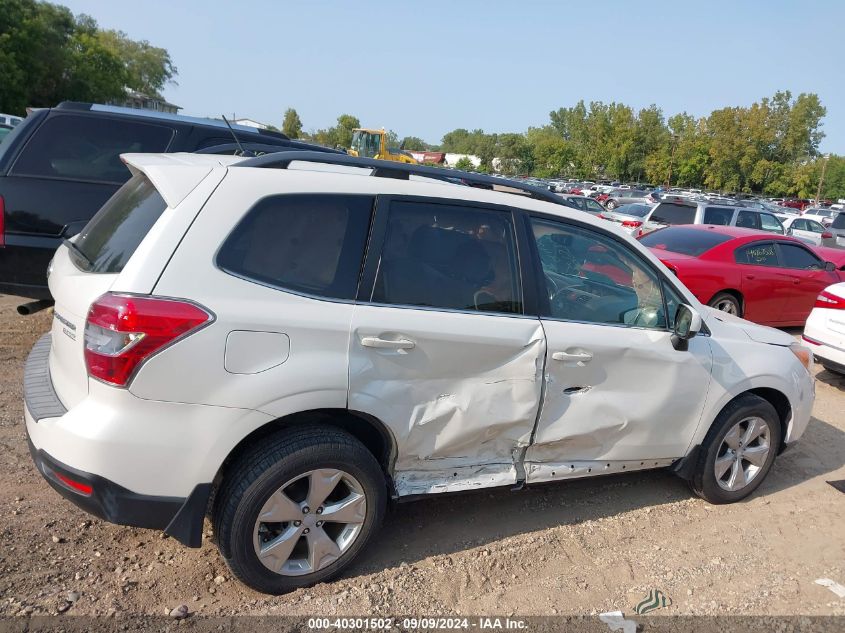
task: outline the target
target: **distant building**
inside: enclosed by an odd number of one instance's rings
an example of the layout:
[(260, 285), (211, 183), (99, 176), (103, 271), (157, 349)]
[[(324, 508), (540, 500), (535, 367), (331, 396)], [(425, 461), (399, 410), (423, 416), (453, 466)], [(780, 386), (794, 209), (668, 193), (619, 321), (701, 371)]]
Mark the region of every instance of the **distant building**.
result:
[(270, 129), (271, 126), (248, 118), (232, 119), (231, 123), (240, 125), (250, 127), (261, 129)]
[(177, 114), (181, 107), (166, 101), (160, 97), (148, 95), (134, 90), (126, 89), (126, 98), (123, 100), (116, 100), (109, 103), (109, 105), (113, 105), (138, 109), (143, 109), (174, 114)]

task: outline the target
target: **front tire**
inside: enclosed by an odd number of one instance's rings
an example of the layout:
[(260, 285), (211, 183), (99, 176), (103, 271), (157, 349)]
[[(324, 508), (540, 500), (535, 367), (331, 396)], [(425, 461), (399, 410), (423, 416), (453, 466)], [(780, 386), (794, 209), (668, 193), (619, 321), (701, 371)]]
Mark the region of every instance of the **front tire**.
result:
[(235, 576), (253, 589), (267, 594), (281, 594), (333, 578), (352, 562), (377, 530), (384, 515), (387, 494), (385, 478), (375, 458), (359, 441), (344, 431), (329, 427), (301, 427), (272, 435), (241, 457), (229, 471), (215, 500), (214, 531), (220, 552)]
[(695, 493), (711, 503), (720, 504), (736, 502), (750, 495), (762, 482), (769, 472), (779, 449), (781, 440), (781, 426), (778, 413), (769, 402), (753, 394), (746, 394), (730, 402), (715, 420), (703, 443), (690, 486)]
[(608, 200), (606, 204), (606, 208), (611, 211), (615, 209), (618, 206), (615, 200)]

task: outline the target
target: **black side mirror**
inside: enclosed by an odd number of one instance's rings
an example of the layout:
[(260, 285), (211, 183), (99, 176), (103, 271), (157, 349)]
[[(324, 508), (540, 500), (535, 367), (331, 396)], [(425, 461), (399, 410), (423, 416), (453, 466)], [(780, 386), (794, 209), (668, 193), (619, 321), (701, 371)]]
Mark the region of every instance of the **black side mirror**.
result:
[(688, 351), (688, 341), (693, 338), (700, 332), (702, 325), (702, 320), (700, 314), (687, 304), (680, 304), (677, 309), (674, 322), (673, 333), (671, 340), (674, 348), (679, 351)]

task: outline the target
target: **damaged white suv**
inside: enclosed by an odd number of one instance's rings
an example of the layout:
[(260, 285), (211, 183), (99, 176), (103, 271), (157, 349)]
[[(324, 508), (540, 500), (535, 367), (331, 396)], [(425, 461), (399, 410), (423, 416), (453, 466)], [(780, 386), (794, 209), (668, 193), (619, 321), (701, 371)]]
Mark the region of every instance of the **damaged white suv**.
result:
[(211, 516), (216, 543), (235, 575), (260, 592), (279, 593), (327, 579), (344, 569), (376, 533), (388, 499), (668, 467), (689, 480), (694, 491), (713, 503), (737, 501), (759, 487), (778, 453), (804, 433), (813, 403), (812, 354), (788, 335), (705, 308), (647, 249), (590, 215), (539, 199), (551, 194), (491, 178), (343, 156), (291, 152), (248, 159), (192, 155), (126, 155), (133, 175), (74, 240), (57, 249), (48, 279), (56, 307), (52, 331), (35, 345), (25, 370), (26, 426), (36, 466), (59, 493), (87, 511), (116, 523), (164, 530), (188, 546), (200, 547), (204, 517)]

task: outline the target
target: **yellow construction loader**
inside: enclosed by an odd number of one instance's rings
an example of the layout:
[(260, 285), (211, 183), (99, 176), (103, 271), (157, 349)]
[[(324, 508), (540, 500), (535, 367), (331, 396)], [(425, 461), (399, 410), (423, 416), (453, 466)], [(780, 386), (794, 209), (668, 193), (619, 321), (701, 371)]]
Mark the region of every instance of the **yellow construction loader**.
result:
[(382, 128), (381, 130), (360, 128), (355, 128), (353, 132), (351, 146), (348, 151), (348, 155), (414, 164), (419, 164), (410, 154), (402, 149), (392, 149), (387, 147), (387, 132)]

